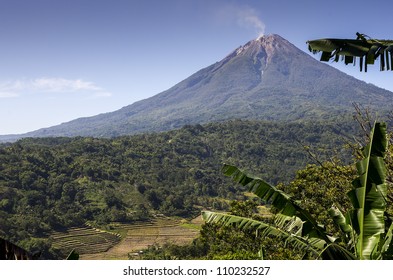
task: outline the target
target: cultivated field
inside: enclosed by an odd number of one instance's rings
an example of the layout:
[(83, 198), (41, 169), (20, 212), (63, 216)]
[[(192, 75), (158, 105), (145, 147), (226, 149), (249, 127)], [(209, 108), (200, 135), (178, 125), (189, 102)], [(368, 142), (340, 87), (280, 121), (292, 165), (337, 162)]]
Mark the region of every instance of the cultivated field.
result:
[(93, 228), (87, 225), (80, 227), (75, 227), (71, 228), (64, 232), (56, 232), (51, 235), (51, 238), (53, 238), (53, 246), (62, 250), (62, 252), (67, 253), (71, 252), (74, 248), (79, 254), (93, 253), (97, 253), (101, 252), (106, 251), (110, 248), (116, 244), (121, 240), (121, 236), (119, 234), (111, 233), (100, 230)]
[(178, 244), (187, 244), (199, 235), (199, 227), (202, 222), (201, 216), (189, 222), (160, 217), (148, 222), (140, 222), (131, 224), (117, 223), (111, 225), (114, 231), (121, 233), (122, 237), (121, 241), (107, 249), (100, 252), (94, 251), (84, 250), (80, 252), (80, 259), (87, 260), (109, 260), (114, 259), (123, 260), (127, 260), (129, 253), (136, 256), (141, 251), (142, 251), (150, 245), (157, 244), (163, 244), (167, 242)]

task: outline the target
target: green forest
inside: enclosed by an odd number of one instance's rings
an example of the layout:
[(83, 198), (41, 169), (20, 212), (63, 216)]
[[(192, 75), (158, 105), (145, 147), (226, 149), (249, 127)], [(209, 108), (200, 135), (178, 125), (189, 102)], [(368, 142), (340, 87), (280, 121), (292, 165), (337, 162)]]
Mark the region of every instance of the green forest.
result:
[(269, 202), (270, 216), (258, 209), (262, 203), (256, 199), (244, 201), (232, 201), (229, 213), (204, 211), (203, 215), (206, 222), (202, 228), (200, 237), (194, 240), (191, 246), (177, 246), (169, 243), (164, 246), (151, 246), (143, 258), (148, 259), (192, 259), (196, 258), (217, 259), (317, 259), (340, 260), (371, 259), (393, 259), (393, 223), (391, 218), (393, 213), (393, 191), (389, 187), (392, 181), (393, 160), (392, 162), (391, 134), (387, 133), (385, 123), (363, 124), (366, 142), (355, 151), (356, 164), (344, 164), (336, 159), (330, 159), (314, 165), (308, 165), (297, 172), (295, 178), (289, 183), (273, 186), (258, 177), (250, 175), (234, 166), (224, 164), (222, 172), (239, 184), (245, 186), (264, 202)]
[[(331, 199), (339, 197), (348, 185), (347, 181), (353, 176), (353, 168), (346, 166), (353, 163), (352, 151), (353, 136), (362, 134), (355, 121), (348, 116), (348, 120), (315, 122), (295, 122), (291, 123), (235, 120), (221, 123), (187, 126), (173, 131), (103, 139), (83, 137), (69, 138), (28, 138), (0, 146), (0, 236), (31, 252), (39, 250), (44, 258), (53, 259), (61, 258), (59, 251), (53, 248), (49, 237), (53, 229), (57, 231), (89, 222), (102, 227), (111, 222), (132, 222), (150, 219), (153, 214), (189, 218), (197, 216), (205, 209), (234, 212), (252, 216), (257, 214), (256, 203), (262, 203), (256, 197), (248, 202), (247, 188), (236, 183), (222, 174), (221, 169), (224, 162), (244, 168), (295, 195), (301, 200), (307, 201), (306, 207), (315, 209), (322, 220), (326, 219), (322, 211)], [(175, 250), (180, 258), (254, 258), (260, 251), (246, 242), (256, 242), (253, 234), (232, 229), (236, 234), (224, 231), (217, 235), (211, 233), (223, 229), (217, 225), (205, 225), (202, 230), (200, 238), (194, 241), (193, 249), (168, 245), (164, 248), (150, 248), (145, 257), (159, 258), (162, 250)], [(296, 250), (274, 249), (271, 258), (298, 258)], [(182, 256), (183, 252), (194, 252), (194, 255)], [(284, 247), (273, 243), (270, 247)], [(170, 257), (176, 258), (176, 254), (171, 252)], [(343, 182), (337, 181), (337, 175)], [(222, 242), (226, 238), (233, 239)]]

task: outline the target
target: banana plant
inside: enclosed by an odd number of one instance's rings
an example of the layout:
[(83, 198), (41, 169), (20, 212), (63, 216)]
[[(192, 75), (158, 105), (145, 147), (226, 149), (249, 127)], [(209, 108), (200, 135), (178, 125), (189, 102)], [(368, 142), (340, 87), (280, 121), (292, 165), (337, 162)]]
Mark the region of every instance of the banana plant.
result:
[[(40, 253), (32, 254), (24, 249), (12, 243), (1, 237), (0, 238), (0, 260), (35, 260), (40, 258)], [(66, 260), (78, 260), (79, 258), (79, 254), (74, 250), (72, 250), (69, 254)]]
[(386, 40), (372, 39), (365, 35), (364, 34), (356, 33), (357, 37), (356, 39), (342, 39), (330, 38), (313, 40), (307, 41), (308, 46), (310, 51), (314, 53), (322, 52), (320, 60), (325, 62), (332, 60), (336, 62), (340, 61), (340, 57), (344, 60), (345, 64), (356, 63), (356, 58), (359, 58), (360, 71), (364, 70), (367, 73), (367, 66), (374, 64), (377, 59), (380, 59), (380, 71), (389, 70), (393, 70), (393, 40)]
[(22, 248), (0, 237), (0, 260), (26, 260), (37, 259), (38, 257), (37, 255), (33, 255), (28, 252)]
[(325, 258), (328, 259), (355, 259), (355, 256), (344, 248), (337, 246), (330, 246), (335, 242), (336, 238), (327, 234), (323, 225), (318, 224), (311, 214), (300, 206), (301, 205), (289, 195), (269, 184), (260, 178), (252, 176), (234, 166), (224, 164), (223, 171), (225, 175), (232, 177), (235, 182), (249, 187), (249, 190), (258, 196), (264, 201), (274, 207), (278, 212), (275, 216), (273, 223), (269, 224), (262, 221), (227, 214), (208, 211), (202, 211), (202, 217), (208, 223), (215, 223), (227, 226), (235, 226), (240, 229), (245, 230), (250, 229), (254, 230), (258, 236), (264, 237), (268, 236), (278, 238), (311, 255), (317, 259)]
[(274, 222), (270, 224), (247, 218), (208, 211), (203, 211), (203, 217), (207, 223), (216, 223), (227, 226), (234, 225), (241, 229), (254, 229), (261, 237), (269, 236), (282, 239), (293, 245), (310, 253), (317, 259), (381, 259), (387, 252), (391, 252), (393, 245), (393, 223), (385, 221), (387, 186), (385, 181), (386, 173), (384, 158), (387, 148), (386, 125), (382, 123), (375, 123), (370, 135), (370, 142), (362, 149), (363, 157), (357, 164), (358, 177), (353, 181), (353, 188), (348, 194), (353, 207), (345, 215), (335, 206), (327, 210), (334, 221), (341, 230), (342, 234), (336, 237), (328, 234), (324, 226), (319, 224), (308, 211), (304, 210), (292, 197), (261, 179), (250, 175), (234, 166), (224, 164), (222, 173), (231, 177), (235, 182), (249, 187), (249, 190), (261, 198), (264, 202), (272, 205), (277, 211)]
[(376, 123), (370, 136), (370, 142), (362, 150), (363, 158), (356, 164), (357, 170), (359, 176), (353, 182), (353, 188), (348, 194), (352, 204), (353, 208), (348, 212), (346, 221), (347, 229), (343, 231), (348, 233), (350, 224), (354, 230), (355, 252), (358, 259), (381, 259), (383, 253), (387, 252), (392, 233), (392, 226), (386, 231), (385, 217), (387, 205), (387, 192), (386, 175), (387, 171), (384, 163), (384, 159), (387, 149), (386, 124)]

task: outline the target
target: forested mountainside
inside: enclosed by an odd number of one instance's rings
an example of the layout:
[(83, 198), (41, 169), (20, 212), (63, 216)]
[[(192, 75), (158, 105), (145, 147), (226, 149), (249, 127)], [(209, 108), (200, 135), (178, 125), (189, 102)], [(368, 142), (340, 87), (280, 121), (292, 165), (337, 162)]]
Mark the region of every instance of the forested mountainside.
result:
[(338, 123), (293, 123), (233, 120), (229, 122), (190, 126), (168, 132), (126, 136), (110, 139), (82, 138), (27, 138), (12, 144), (2, 144), (0, 150), (0, 235), (17, 244), (29, 244), (33, 236), (35, 243), (39, 239), (50, 248), (50, 243), (47, 239), (49, 232), (91, 221), (98, 224), (105, 224), (111, 221), (131, 221), (147, 219), (153, 212), (166, 215), (188, 217), (199, 214), (202, 208), (227, 209), (228, 203), (234, 199), (242, 200), (244, 190), (222, 175), (220, 170), (223, 162), (234, 164), (261, 176), (271, 183), (286, 182), (293, 178), (296, 170), (313, 161), (304, 146), (308, 147), (322, 159), (334, 155), (333, 148), (345, 160), (350, 160), (350, 152), (342, 147), (346, 139), (355, 133), (356, 123), (352, 121)]

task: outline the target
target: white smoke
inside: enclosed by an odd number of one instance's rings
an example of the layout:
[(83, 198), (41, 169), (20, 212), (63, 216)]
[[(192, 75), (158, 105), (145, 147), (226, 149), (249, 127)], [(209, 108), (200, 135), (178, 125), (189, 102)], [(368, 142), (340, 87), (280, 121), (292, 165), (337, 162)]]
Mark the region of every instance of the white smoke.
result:
[(237, 15), (237, 20), (239, 25), (243, 27), (256, 29), (255, 30), (256, 32), (258, 37), (264, 36), (265, 32), (265, 25), (259, 18), (256, 11), (253, 9), (249, 7), (245, 7), (242, 9), (238, 10)]
[(233, 24), (233, 23), (240, 27), (248, 29), (253, 29), (258, 37), (258, 38), (264, 35), (266, 26), (265, 26), (264, 22), (260, 19), (256, 10), (248, 6), (241, 6), (232, 4), (228, 4), (219, 11), (219, 18), (221, 21)]

